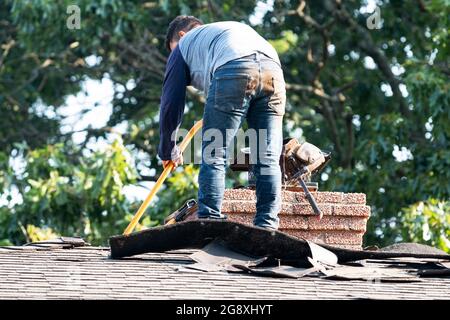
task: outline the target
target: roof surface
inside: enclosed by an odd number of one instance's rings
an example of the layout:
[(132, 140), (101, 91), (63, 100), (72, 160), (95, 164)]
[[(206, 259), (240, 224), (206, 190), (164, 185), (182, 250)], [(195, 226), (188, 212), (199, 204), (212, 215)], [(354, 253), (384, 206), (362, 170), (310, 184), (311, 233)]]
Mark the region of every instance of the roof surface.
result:
[[(179, 250), (166, 253), (149, 253), (119, 260), (109, 259), (109, 248), (95, 247), (84, 247), (71, 249), (23, 247), (0, 248), (0, 299), (450, 299), (450, 278), (420, 278), (419, 282), (398, 283), (351, 280), (347, 281), (330, 280), (316, 277), (304, 277), (299, 279), (260, 277), (247, 274), (220, 272), (207, 272), (185, 269), (179, 270), (180, 265), (186, 265), (193, 262), (188, 256), (197, 250)], [(368, 260), (367, 265), (383, 263)]]

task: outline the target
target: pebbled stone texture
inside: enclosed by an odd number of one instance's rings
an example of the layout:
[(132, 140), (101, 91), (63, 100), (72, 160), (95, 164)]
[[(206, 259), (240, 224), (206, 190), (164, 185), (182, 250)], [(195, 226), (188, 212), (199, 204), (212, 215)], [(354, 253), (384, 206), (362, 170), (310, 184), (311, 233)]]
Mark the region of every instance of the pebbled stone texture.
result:
[[(324, 216), (321, 220), (315, 215), (304, 193), (284, 190), (282, 194), (282, 208), (280, 214), (280, 230), (293, 236), (317, 242), (345, 248), (361, 249), (363, 236), (366, 230), (366, 225), (371, 213), (370, 207), (366, 205), (366, 195), (362, 193), (320, 192), (312, 192)], [(254, 190), (246, 189), (226, 189), (222, 206), (222, 212), (228, 215), (230, 220), (247, 224), (252, 224), (256, 209), (256, 196)]]

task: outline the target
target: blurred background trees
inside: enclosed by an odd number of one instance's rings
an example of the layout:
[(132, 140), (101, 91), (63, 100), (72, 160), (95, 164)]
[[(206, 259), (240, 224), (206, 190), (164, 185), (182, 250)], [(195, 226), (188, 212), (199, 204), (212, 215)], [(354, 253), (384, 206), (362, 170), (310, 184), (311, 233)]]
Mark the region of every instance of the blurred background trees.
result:
[[(0, 6), (0, 243), (22, 243), (46, 238), (58, 234), (83, 236), (95, 244), (106, 244), (107, 237), (122, 231), (139, 204), (127, 186), (143, 184), (148, 188), (162, 170), (157, 157), (159, 99), (167, 54), (162, 46), (167, 25), (178, 14), (198, 15), (205, 23), (223, 20), (234, 20), (248, 23), (272, 43), (279, 53), (288, 86), (288, 102), (284, 129), (286, 135), (309, 141), (334, 153), (333, 161), (319, 178), (321, 189), (349, 192), (364, 192), (373, 210), (364, 244), (384, 245), (397, 241), (414, 241), (427, 243), (450, 251), (450, 155), (449, 140), (450, 136), (448, 18), (449, 0), (381, 1), (287, 1), (181, 0), (163, 1), (85, 0), (71, 1), (29, 0), (3, 0)], [(159, 194), (158, 206), (152, 205), (139, 228), (155, 225), (189, 198), (196, 196), (198, 166), (191, 165), (178, 170)], [(112, 88), (108, 103), (112, 109), (105, 123), (75, 129), (68, 124), (68, 100), (75, 95), (103, 95), (87, 85), (90, 81), (104, 82)], [(202, 116), (203, 96), (190, 89), (183, 126), (187, 129)], [(67, 5), (78, 4), (81, 14), (81, 29), (69, 30), (66, 25)], [(96, 118), (105, 106), (88, 102), (74, 111), (80, 117)], [(376, 6), (380, 8), (381, 20), (378, 29), (367, 28), (367, 19)], [(228, 185), (239, 184), (239, 177), (230, 173)]]

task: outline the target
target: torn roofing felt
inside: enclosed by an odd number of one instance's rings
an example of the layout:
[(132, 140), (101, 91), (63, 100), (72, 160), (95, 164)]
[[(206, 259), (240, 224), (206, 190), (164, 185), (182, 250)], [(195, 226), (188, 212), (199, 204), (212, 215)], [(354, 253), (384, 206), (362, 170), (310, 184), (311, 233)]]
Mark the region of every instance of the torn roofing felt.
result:
[(180, 266), (180, 268), (191, 269), (209, 272), (212, 271), (224, 271), (222, 270), (232, 271), (234, 265), (242, 265), (246, 266), (259, 264), (267, 258), (256, 258), (247, 256), (230, 250), (216, 240), (211, 242), (202, 249), (190, 255), (190, 257), (194, 262), (193, 264)]
[[(271, 257), (288, 260), (305, 260), (312, 255), (310, 247), (307, 241), (293, 237), (279, 231), (274, 231), (230, 221), (200, 220), (193, 220), (149, 229), (127, 235), (114, 236), (109, 239), (111, 250), (111, 258), (118, 258), (127, 257), (148, 252), (162, 252), (179, 249), (195, 249), (202, 248), (214, 240), (219, 240), (230, 249), (249, 256), (258, 257)], [(335, 254), (340, 262), (345, 262), (366, 259), (383, 259), (399, 257), (432, 258), (450, 260), (450, 255), (446, 254), (433, 253), (385, 251), (375, 251), (353, 250), (334, 247), (327, 245), (320, 245)]]
[[(448, 275), (446, 261), (434, 259), (400, 258), (384, 260), (372, 260), (372, 264), (367, 262), (370, 260), (360, 260), (356, 262), (347, 262), (347, 265), (338, 263), (338, 258), (334, 253), (318, 245), (308, 241), (305, 242), (309, 247), (311, 255), (307, 257), (307, 261), (294, 261), (269, 257), (257, 258), (239, 253), (232, 250), (220, 240), (215, 239), (204, 247), (189, 256), (193, 263), (174, 266), (174, 270), (181, 272), (216, 272), (243, 273), (267, 277), (275, 277), (299, 279), (305, 277), (317, 277), (335, 280), (354, 280), (392, 282), (421, 282), (420, 277), (440, 277)], [(396, 264), (394, 268), (386, 261)]]
[(195, 263), (188, 265), (179, 266), (176, 270), (181, 271), (189, 269), (206, 272), (217, 271), (225, 271), (235, 273), (249, 273), (262, 276), (290, 278), (299, 278), (316, 273), (325, 267), (325, 263), (337, 263), (337, 257), (332, 253), (325, 249), (319, 250), (316, 248), (311, 248), (315, 265), (310, 266), (307, 268), (303, 268), (281, 265), (281, 260), (277, 260), (273, 265), (274, 260), (267, 257), (261, 258), (254, 258), (237, 253), (222, 245), (219, 241), (215, 240), (210, 243), (202, 249), (189, 256)]
[[(234, 268), (251, 274), (263, 276), (289, 278), (318, 277), (333, 280), (362, 280), (390, 282), (420, 282), (419, 277), (423, 277), (417, 269), (390, 268), (383, 265), (378, 265), (374, 263), (369, 266), (351, 266), (342, 264), (338, 264), (333, 266), (327, 266), (313, 258), (309, 258), (310, 266), (306, 268), (302, 268), (283, 265), (272, 266), (250, 265), (234, 264)], [(435, 273), (433, 277), (440, 277), (443, 273)], [(437, 270), (419, 270), (422, 271), (439, 271)]]

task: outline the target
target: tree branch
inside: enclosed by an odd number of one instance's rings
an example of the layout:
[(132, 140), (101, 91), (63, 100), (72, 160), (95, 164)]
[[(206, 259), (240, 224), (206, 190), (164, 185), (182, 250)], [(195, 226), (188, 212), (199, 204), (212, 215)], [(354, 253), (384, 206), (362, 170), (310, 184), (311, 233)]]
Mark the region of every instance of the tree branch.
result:
[(344, 98), (343, 97), (343, 96), (334, 95), (330, 95), (326, 93), (322, 90), (313, 86), (296, 84), (291, 84), (287, 83), (286, 85), (286, 89), (289, 90), (299, 91), (303, 91), (314, 94), (316, 96), (322, 99), (331, 101), (336, 102), (342, 102)]
[(392, 89), (394, 96), (398, 102), (400, 107), (400, 111), (403, 116), (410, 117), (411, 113), (400, 91), (399, 86), (401, 83), (394, 74), (393, 74), (388, 60), (384, 54), (375, 44), (370, 33), (356, 22), (353, 18), (345, 9), (340, 0), (334, 0), (335, 7), (329, 12), (334, 15), (337, 19), (350, 27), (350, 31), (354, 31), (358, 34), (360, 39), (356, 44), (360, 49), (374, 60), (381, 72), (386, 78)]

